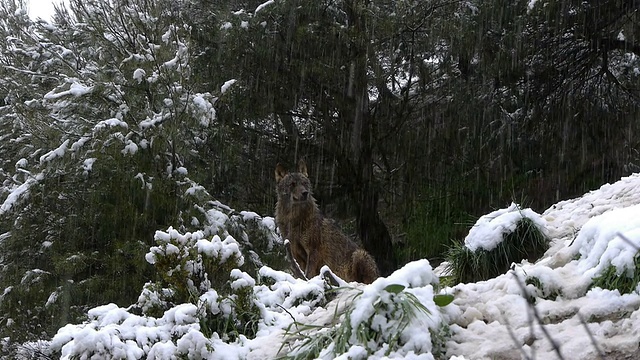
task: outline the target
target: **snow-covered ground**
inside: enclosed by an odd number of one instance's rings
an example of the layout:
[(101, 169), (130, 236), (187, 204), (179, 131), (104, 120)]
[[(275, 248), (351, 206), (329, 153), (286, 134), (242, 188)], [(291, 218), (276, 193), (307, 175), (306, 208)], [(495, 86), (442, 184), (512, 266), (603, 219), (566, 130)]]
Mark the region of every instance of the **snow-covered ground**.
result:
[[(295, 354), (309, 338), (333, 339), (319, 345), (319, 357), (349, 359), (380, 358), (433, 359), (437, 349), (440, 358), (451, 359), (600, 359), (640, 359), (640, 285), (631, 294), (591, 287), (592, 279), (612, 265), (622, 274), (632, 272), (640, 243), (640, 176), (636, 174), (572, 200), (558, 202), (539, 216), (531, 210), (525, 212), (551, 239), (551, 247), (539, 262), (514, 264), (511, 271), (488, 281), (458, 285), (438, 290), (436, 274), (442, 274), (442, 267), (433, 271), (427, 260), (412, 262), (388, 277), (379, 279), (370, 285), (350, 284), (350, 288), (338, 292), (325, 303), (326, 290), (320, 276), (305, 282), (264, 266), (260, 271), (260, 278), (273, 280), (267, 285), (261, 284), (247, 274), (235, 269), (232, 273), (234, 290), (252, 289), (261, 317), (256, 336), (250, 339), (241, 335), (232, 340), (217, 332), (207, 337), (198, 316), (229, 312), (230, 303), (222, 301), (214, 289), (203, 292), (196, 304), (180, 304), (168, 310), (159, 318), (133, 314), (114, 305), (107, 305), (90, 310), (88, 323), (63, 327), (50, 344), (62, 352), (64, 358), (116, 357), (129, 359), (155, 358), (268, 359)], [(482, 234), (483, 242), (494, 243), (487, 235), (498, 227), (509, 229), (508, 219), (519, 220), (518, 216), (507, 215), (515, 209), (509, 208), (480, 219), (472, 233)], [(237, 249), (231, 238), (203, 240), (203, 234), (158, 236), (165, 244), (175, 237), (199, 249), (205, 241), (208, 247)], [(434, 304), (434, 293), (454, 295), (454, 302), (443, 307)], [(403, 318), (413, 300), (421, 302), (424, 309)], [(159, 246), (151, 252), (159, 257), (170, 249)], [(378, 329), (380, 336), (367, 337), (372, 333), (361, 329)], [(315, 325), (296, 332), (303, 325)], [(264, 222), (273, 225), (269, 218)]]
[[(459, 312), (451, 317), (452, 340), (447, 345), (449, 355), (462, 355), (468, 359), (519, 359), (528, 357), (534, 359), (560, 359), (550, 339), (556, 343), (563, 359), (599, 359), (599, 352), (607, 359), (640, 359), (640, 286), (631, 294), (622, 295), (618, 292), (596, 288), (587, 290), (593, 279), (611, 263), (621, 272), (634, 270), (633, 260), (640, 244), (640, 176), (636, 174), (612, 184), (608, 184), (579, 198), (559, 202), (542, 213), (552, 245), (543, 258), (534, 264), (525, 263), (516, 265), (514, 271), (491, 280), (472, 284), (461, 284), (445, 290), (452, 293), (455, 298), (452, 308)], [(533, 315), (533, 308), (528, 304), (516, 277), (523, 282), (528, 277), (538, 277), (545, 292), (560, 294), (546, 300), (538, 296), (534, 305), (542, 324)], [(534, 293), (538, 290), (532, 285), (527, 285), (527, 291)], [(617, 234), (623, 234), (632, 244), (620, 238)], [(543, 326), (550, 336), (544, 336)]]

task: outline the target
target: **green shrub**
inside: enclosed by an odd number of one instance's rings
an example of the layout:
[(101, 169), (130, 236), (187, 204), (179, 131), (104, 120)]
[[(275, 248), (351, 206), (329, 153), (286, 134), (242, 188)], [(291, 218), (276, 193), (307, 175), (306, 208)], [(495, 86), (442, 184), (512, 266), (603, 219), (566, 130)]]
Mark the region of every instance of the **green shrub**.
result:
[[(235, 232), (247, 246), (252, 245), (244, 232), (245, 226), (241, 217), (235, 215), (227, 216), (223, 211), (232, 211), (225, 207), (214, 208), (204, 211), (206, 218), (204, 231), (187, 232), (182, 233), (170, 227), (167, 231), (157, 231), (155, 238), (157, 245), (152, 247), (146, 257), (147, 261), (155, 266), (159, 280), (146, 284), (137, 304), (145, 316), (160, 317), (166, 311), (176, 304), (190, 303), (198, 306), (198, 315), (201, 331), (207, 336), (217, 333), (224, 339), (232, 340), (242, 335), (252, 338), (258, 330), (258, 323), (261, 319), (261, 311), (256, 302), (254, 291), (255, 281), (252, 276), (240, 270), (245, 267), (247, 248), (228, 233)], [(249, 262), (248, 269), (252, 270), (260, 260), (256, 255), (253, 262)]]
[[(437, 280), (431, 273), (426, 261), (409, 263), (404, 269), (394, 273), (395, 277), (382, 278), (362, 290), (350, 288), (339, 288), (337, 297), (334, 315), (331, 323), (307, 325), (294, 321), (287, 329), (286, 337), (279, 352), (287, 347), (287, 354), (283, 359), (327, 358), (347, 354), (350, 358), (383, 357), (403, 356), (412, 353), (443, 353), (449, 332), (440, 314), (440, 308), (448, 305), (454, 298), (450, 295), (436, 294)], [(403, 277), (407, 274), (418, 274), (423, 271), (420, 281), (404, 281)], [(428, 267), (428, 271), (423, 270)]]
[[(336, 326), (334, 322), (328, 326), (316, 325), (307, 325), (296, 322), (292, 323), (287, 329), (288, 339), (283, 343), (282, 348), (294, 340), (301, 340), (301, 344), (282, 359), (300, 359), (319, 358), (321, 354), (329, 352), (335, 355), (344, 354), (354, 345), (364, 346), (368, 355), (376, 350), (376, 345), (385, 343), (389, 345), (384, 355), (389, 355), (391, 351), (397, 349), (401, 342), (401, 334), (411, 322), (416, 320), (423, 315), (429, 316), (430, 312), (413, 294), (405, 291), (404, 285), (388, 285), (381, 294), (379, 300), (373, 303), (374, 314), (364, 321), (357, 323), (354, 328), (351, 319), (362, 292), (358, 291), (349, 299), (349, 303), (344, 312), (345, 318)], [(385, 331), (380, 331), (373, 322), (380, 314), (384, 314), (390, 325)], [(336, 314), (334, 321), (338, 322), (340, 314)], [(332, 344), (332, 348), (328, 352), (326, 348)]]

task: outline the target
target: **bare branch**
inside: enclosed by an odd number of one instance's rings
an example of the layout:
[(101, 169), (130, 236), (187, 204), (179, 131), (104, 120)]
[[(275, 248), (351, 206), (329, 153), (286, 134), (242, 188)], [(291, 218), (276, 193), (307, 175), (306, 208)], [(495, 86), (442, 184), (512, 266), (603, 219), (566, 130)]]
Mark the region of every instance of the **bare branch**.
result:
[[(542, 332), (545, 337), (551, 344), (556, 354), (560, 360), (565, 360), (561, 353), (559, 344), (554, 340), (544, 325), (541, 317), (537, 309), (534, 304), (527, 301), (534, 317), (539, 325)], [(524, 283), (517, 275), (512, 269), (511, 272), (514, 276), (522, 292), (522, 296), (527, 300), (527, 293), (526, 288)]]
[(591, 342), (594, 346), (598, 354), (598, 356), (600, 360), (604, 360), (605, 358), (603, 353), (592, 334), (588, 327), (586, 322), (580, 313), (579, 311), (577, 314), (579, 319), (581, 323), (585, 329), (589, 337)]

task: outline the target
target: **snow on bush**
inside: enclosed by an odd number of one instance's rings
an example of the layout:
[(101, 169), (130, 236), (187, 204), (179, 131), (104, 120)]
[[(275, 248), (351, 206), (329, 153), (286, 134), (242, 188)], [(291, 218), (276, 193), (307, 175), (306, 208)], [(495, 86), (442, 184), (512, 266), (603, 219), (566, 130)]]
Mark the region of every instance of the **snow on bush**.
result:
[(475, 225), (471, 228), (463, 244), (454, 244), (447, 253), (446, 273), (452, 274), (457, 282), (473, 282), (493, 278), (508, 271), (512, 263), (526, 259), (530, 261), (536, 261), (547, 250), (549, 241), (546, 220), (531, 209), (521, 209), (519, 205), (513, 203), (507, 208), (498, 210), (479, 218)]
[(50, 344), (50, 350), (63, 359), (82, 358), (196, 358), (200, 359), (237, 358), (271, 358), (308, 351), (304, 343), (289, 337), (285, 348), (280, 346), (294, 328), (309, 321), (326, 327), (324, 332), (341, 338), (342, 348), (325, 342), (317, 350), (322, 358), (357, 356), (378, 358), (419, 354), (416, 358), (432, 359), (434, 337), (444, 326), (440, 308), (434, 302), (436, 278), (427, 260), (410, 263), (387, 278), (380, 278), (370, 285), (341, 288), (327, 292), (328, 287), (321, 275), (305, 281), (265, 266), (259, 269), (255, 277), (240, 269), (244, 259), (239, 245), (232, 236), (206, 235), (204, 231), (183, 232), (170, 228), (155, 234), (156, 246), (152, 247), (145, 258), (158, 269), (161, 281), (146, 283), (137, 303), (125, 309), (113, 304), (96, 307), (88, 312), (88, 320), (82, 324), (69, 324), (59, 330)]
[(602, 274), (607, 267), (614, 266), (618, 275), (623, 274), (631, 278), (635, 269), (635, 259), (640, 248), (640, 204), (629, 207), (610, 211), (591, 219), (582, 227), (570, 249), (580, 254), (578, 269), (588, 278), (592, 278)]
[(173, 295), (180, 301), (187, 301), (191, 295), (205, 292), (212, 287), (212, 276), (220, 276), (219, 271), (228, 274), (231, 270), (244, 265), (244, 258), (234, 237), (228, 236), (223, 240), (216, 234), (210, 239), (206, 239), (203, 231), (189, 232), (182, 234), (170, 227), (166, 232), (156, 231), (155, 240), (158, 245), (151, 248), (145, 258), (151, 264), (155, 265), (164, 281), (169, 285)]
[(191, 358), (206, 358), (212, 354), (216, 339), (204, 336), (200, 330), (199, 318), (201, 310), (194, 304), (180, 304), (166, 311), (161, 318), (155, 318), (131, 314), (128, 309), (117, 307), (114, 303), (89, 310), (89, 321), (81, 325), (68, 325), (60, 329), (52, 341), (50, 346), (55, 350), (59, 349), (62, 359), (83, 358), (115, 358), (120, 359), (161, 358), (166, 359), (184, 356)]
[[(407, 356), (418, 359), (433, 359), (434, 347), (441, 348), (443, 344), (434, 344), (433, 334), (439, 335), (445, 325), (441, 309), (434, 300), (435, 290), (438, 280), (427, 260), (420, 260), (408, 264), (387, 277), (378, 279), (371, 284), (360, 288), (346, 290), (333, 301), (334, 310), (337, 315), (328, 324), (319, 327), (315, 324), (293, 323), (288, 330), (288, 339), (282, 348), (292, 358), (348, 359), (353, 358), (401, 358)], [(339, 311), (339, 302), (345, 302), (344, 307)]]
[(257, 281), (248, 273), (239, 269), (245, 263), (240, 244), (227, 231), (232, 221), (219, 208), (206, 211), (205, 230), (183, 233), (173, 228), (155, 232), (155, 244), (144, 258), (157, 268), (160, 280), (145, 285), (136, 304), (125, 309), (112, 304), (90, 309), (86, 323), (75, 325), (70, 324), (60, 329), (50, 344), (50, 349), (64, 359), (79, 358), (121, 358), (125, 359), (182, 357), (203, 359), (220, 357), (222, 349), (228, 349), (223, 357), (238, 358), (250, 350), (244, 346), (248, 339), (271, 332), (264, 330), (270, 327), (283, 328), (292, 322), (292, 315), (300, 318), (310, 314), (312, 310), (325, 303), (324, 282), (318, 277), (309, 281), (295, 279), (287, 274), (264, 267), (260, 269)]
[(473, 251), (480, 249), (490, 251), (496, 248), (499, 243), (503, 241), (503, 235), (514, 232), (519, 222), (524, 218), (530, 219), (540, 231), (545, 231), (546, 225), (546, 221), (538, 214), (529, 208), (523, 210), (518, 204), (512, 203), (508, 208), (500, 209), (480, 217), (471, 229), (466, 237), (464, 242), (466, 247)]
[[(586, 219), (577, 234), (564, 244), (560, 243), (558, 246), (565, 245), (549, 260), (550, 264), (558, 263), (578, 276), (571, 286), (564, 294), (573, 297), (581, 296), (591, 287), (595, 286), (610, 289), (616, 289), (623, 293), (638, 292), (638, 281), (640, 281), (640, 270), (638, 266), (640, 262), (640, 205), (635, 204), (631, 206), (619, 208), (612, 208), (609, 203), (592, 202), (600, 206), (586, 205), (593, 210), (591, 218)], [(557, 273), (555, 279), (554, 286), (561, 287), (561, 277)], [(562, 220), (568, 223), (575, 223), (571, 221)], [(610, 186), (602, 188), (609, 190)], [(625, 184), (621, 180), (620, 185)]]

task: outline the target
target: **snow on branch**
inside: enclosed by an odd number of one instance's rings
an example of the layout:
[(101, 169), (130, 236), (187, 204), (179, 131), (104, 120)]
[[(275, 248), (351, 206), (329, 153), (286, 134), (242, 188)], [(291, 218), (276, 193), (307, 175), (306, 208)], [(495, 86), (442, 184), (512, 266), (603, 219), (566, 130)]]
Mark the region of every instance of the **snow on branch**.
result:
[(57, 148), (53, 150), (48, 152), (40, 157), (40, 163), (42, 164), (46, 162), (49, 162), (57, 158), (59, 158), (63, 157), (67, 150), (69, 150), (68, 145), (70, 141), (71, 140), (67, 139)]
[(81, 84), (74, 80), (69, 87), (69, 89), (64, 91), (59, 92), (55, 92), (55, 89), (51, 91), (44, 95), (44, 99), (49, 100), (54, 100), (64, 96), (71, 95), (77, 97), (93, 92), (93, 87), (89, 87)]

